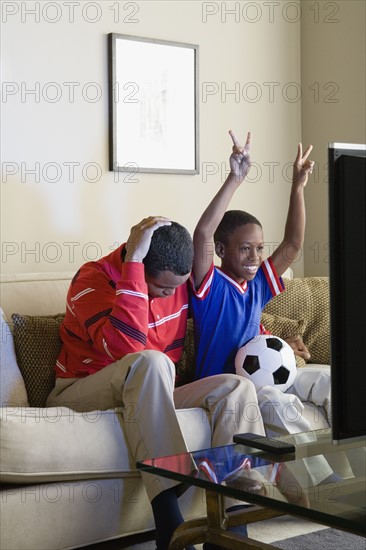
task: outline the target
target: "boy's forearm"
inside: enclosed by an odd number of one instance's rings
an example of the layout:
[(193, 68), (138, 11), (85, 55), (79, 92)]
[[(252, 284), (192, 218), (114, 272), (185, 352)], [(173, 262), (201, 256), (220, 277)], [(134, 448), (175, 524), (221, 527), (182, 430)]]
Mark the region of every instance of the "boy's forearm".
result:
[(308, 159), (308, 157), (312, 150), (312, 145), (308, 146), (303, 154), (302, 143), (299, 143), (297, 156), (294, 163), (292, 185), (290, 197), (289, 207), (285, 230), (284, 240), (289, 244), (291, 244), (299, 249), (302, 247), (304, 241), (305, 225), (305, 205), (304, 190), (307, 183), (309, 174), (311, 174), (313, 168), (314, 162)]
[(272, 255), (274, 266), (278, 274), (282, 275), (291, 264), (296, 260), (303, 245), (305, 232), (305, 206), (304, 189), (307, 183), (309, 174), (312, 173), (314, 162), (308, 159), (308, 157), (312, 149), (312, 145), (308, 146), (303, 154), (302, 143), (299, 143), (297, 155), (293, 167), (293, 181), (291, 191), (287, 218), (285, 226), (284, 239)]
[(290, 197), (288, 213), (285, 227), (284, 240), (285, 242), (294, 246), (298, 250), (302, 247), (304, 240), (306, 216), (305, 207), (304, 188), (305, 187), (293, 184)]

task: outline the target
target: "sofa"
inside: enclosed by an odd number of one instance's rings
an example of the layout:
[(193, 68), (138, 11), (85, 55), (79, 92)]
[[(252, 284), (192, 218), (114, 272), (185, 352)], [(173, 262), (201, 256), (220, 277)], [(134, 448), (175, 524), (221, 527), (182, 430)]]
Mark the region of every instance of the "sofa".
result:
[[(0, 288), (1, 304), (1, 406), (0, 427), (1, 431), (0, 478), (1, 485), (0, 510), (0, 549), (5, 550), (66, 550), (152, 530), (154, 526), (151, 510), (139, 473), (124, 441), (122, 416), (118, 409), (77, 413), (65, 407), (46, 408), (46, 399), (54, 384), (54, 363), (61, 345), (58, 330), (64, 314), (66, 293), (73, 273), (27, 273), (2, 276)], [(312, 360), (320, 368), (329, 369), (329, 303), (328, 280), (325, 276), (300, 279), (285, 279), (286, 291), (267, 306), (262, 319), (267, 330), (282, 337), (301, 334), (310, 349)], [(189, 448), (193, 450), (210, 446), (210, 427), (205, 411), (199, 408), (178, 410), (178, 418)], [(180, 499), (183, 513), (186, 519), (205, 515), (204, 493), (198, 488), (191, 488)], [(192, 327), (190, 323), (182, 359), (177, 367), (181, 384), (191, 380), (194, 356)], [(325, 410), (310, 403), (304, 403), (304, 414), (314, 430), (328, 427)], [(310, 368), (299, 361), (298, 368)]]

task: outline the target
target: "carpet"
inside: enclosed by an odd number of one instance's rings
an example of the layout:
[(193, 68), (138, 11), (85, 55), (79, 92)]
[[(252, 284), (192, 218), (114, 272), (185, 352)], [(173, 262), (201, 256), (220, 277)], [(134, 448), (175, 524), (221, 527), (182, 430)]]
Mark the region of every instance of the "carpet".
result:
[(311, 549), (322, 550), (366, 550), (366, 539), (363, 537), (339, 530), (331, 528), (327, 528), (315, 532), (289, 538), (283, 540), (275, 541), (272, 544), (276, 547), (283, 550), (307, 550)]
[[(343, 531), (331, 528), (324, 528), (317, 531), (276, 541), (270, 543), (276, 548), (283, 550), (335, 550), (366, 550), (366, 538)], [(149, 541), (144, 543), (128, 547), (129, 550), (155, 550), (156, 546), (154, 541)], [(196, 545), (197, 550), (202, 546)]]
[[(282, 550), (366, 550), (366, 539), (362, 537), (306, 520), (286, 515), (249, 524), (248, 529), (249, 536), (254, 540), (270, 544)], [(151, 539), (153, 532), (138, 536), (123, 538), (87, 547), (88, 550), (156, 550), (155, 541)], [(202, 550), (202, 545), (196, 545), (196, 550)]]

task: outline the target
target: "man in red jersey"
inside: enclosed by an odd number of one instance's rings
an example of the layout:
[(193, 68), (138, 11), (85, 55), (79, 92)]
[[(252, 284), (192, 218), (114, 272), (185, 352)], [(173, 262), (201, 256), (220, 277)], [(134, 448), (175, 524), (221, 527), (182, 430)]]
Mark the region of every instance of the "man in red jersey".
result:
[[(79, 412), (121, 407), (128, 419), (124, 424), (125, 436), (133, 457), (137, 462), (149, 457), (171, 455), (188, 451), (176, 414), (176, 408), (204, 407), (207, 411), (212, 431), (212, 446), (231, 444), (233, 433), (248, 432), (264, 434), (263, 424), (258, 410), (255, 388), (250, 381), (232, 374), (222, 374), (175, 388), (175, 364), (179, 359), (183, 349), (188, 312), (188, 290), (187, 281), (192, 267), (193, 251), (192, 239), (184, 227), (164, 217), (154, 216), (145, 219), (133, 227), (126, 243), (101, 260), (84, 264), (73, 279), (67, 297), (65, 322), (61, 326), (62, 347), (56, 366), (56, 385), (48, 399), (47, 406), (67, 406)], [(177, 493), (178, 482), (142, 473), (143, 480), (154, 512), (157, 548), (163, 550), (167, 549), (173, 531), (183, 520), (179, 509)], [(131, 405), (135, 412), (131, 423)]]

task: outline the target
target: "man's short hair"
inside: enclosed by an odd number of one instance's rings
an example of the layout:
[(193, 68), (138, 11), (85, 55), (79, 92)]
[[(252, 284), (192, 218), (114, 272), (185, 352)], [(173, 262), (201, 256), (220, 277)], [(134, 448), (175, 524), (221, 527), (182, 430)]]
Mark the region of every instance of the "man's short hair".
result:
[(187, 229), (176, 222), (172, 222), (171, 225), (163, 226), (154, 231), (148, 253), (143, 261), (147, 275), (154, 277), (160, 272), (165, 271), (171, 271), (176, 275), (183, 276), (189, 273), (192, 269), (193, 257), (193, 244), (192, 239)]
[(228, 210), (224, 215), (214, 234), (214, 239), (215, 243), (220, 242), (227, 245), (227, 238), (239, 227), (248, 224), (255, 224), (261, 227), (262, 226), (258, 219), (249, 213), (241, 210)]

